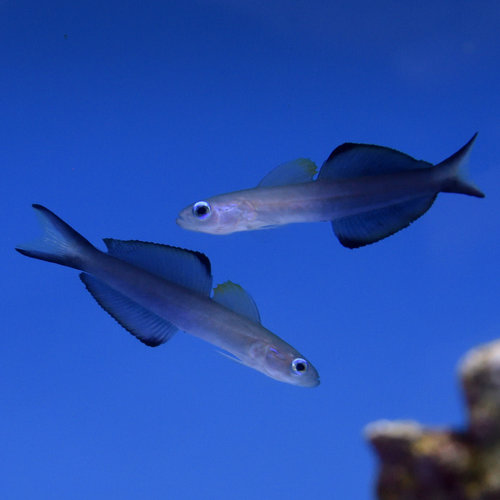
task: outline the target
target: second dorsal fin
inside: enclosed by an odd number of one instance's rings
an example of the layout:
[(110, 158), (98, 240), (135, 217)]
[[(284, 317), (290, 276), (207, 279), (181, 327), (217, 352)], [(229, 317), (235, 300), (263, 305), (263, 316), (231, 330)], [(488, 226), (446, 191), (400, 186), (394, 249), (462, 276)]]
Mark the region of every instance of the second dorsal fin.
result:
[(367, 144), (345, 143), (336, 148), (330, 155), (322, 166), (317, 179), (335, 180), (375, 175), (386, 174), (421, 168), (431, 168), (433, 165), (427, 162), (418, 160), (406, 154), (390, 148)]
[(211, 268), (209, 259), (201, 253), (167, 245), (131, 240), (127, 241), (107, 238), (103, 239), (109, 254), (113, 256), (172, 282), (207, 296), (211, 294), (212, 283)]

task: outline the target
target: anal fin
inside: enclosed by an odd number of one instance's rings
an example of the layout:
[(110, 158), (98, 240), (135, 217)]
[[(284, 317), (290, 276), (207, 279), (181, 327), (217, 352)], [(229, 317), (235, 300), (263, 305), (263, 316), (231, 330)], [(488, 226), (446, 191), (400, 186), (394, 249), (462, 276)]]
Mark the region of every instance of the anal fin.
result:
[(155, 347), (168, 341), (177, 331), (177, 327), (141, 306), (124, 295), (89, 274), (81, 273), (80, 278), (88, 290), (101, 307), (109, 314), (123, 327), (142, 342), (148, 346)]
[(349, 248), (356, 248), (373, 243), (389, 236), (406, 227), (426, 212), (432, 205), (437, 195), (432, 195), (396, 204), (390, 206), (364, 213), (345, 217), (332, 221), (332, 226), (335, 233), (342, 245)]

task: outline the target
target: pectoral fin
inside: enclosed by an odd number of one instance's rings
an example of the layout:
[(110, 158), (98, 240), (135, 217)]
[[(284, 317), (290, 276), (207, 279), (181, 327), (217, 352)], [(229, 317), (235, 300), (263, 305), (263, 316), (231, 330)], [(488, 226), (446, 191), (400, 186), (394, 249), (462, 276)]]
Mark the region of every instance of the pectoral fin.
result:
[(349, 248), (355, 248), (370, 244), (389, 236), (406, 227), (426, 212), (434, 202), (436, 195), (428, 197), (424, 197), (378, 209), (362, 214), (341, 218), (332, 222), (333, 229), (341, 244)]
[(234, 355), (225, 351), (217, 350), (216, 352), (221, 355), (232, 361), (237, 362), (235, 363), (241, 364), (245, 366), (248, 366), (248, 364), (243, 362), (243, 361)]
[(81, 273), (80, 278), (85, 285), (87, 289), (102, 308), (109, 314), (123, 327), (142, 342), (147, 345), (153, 347), (160, 345), (168, 341), (177, 331), (177, 327), (154, 314), (89, 274)]

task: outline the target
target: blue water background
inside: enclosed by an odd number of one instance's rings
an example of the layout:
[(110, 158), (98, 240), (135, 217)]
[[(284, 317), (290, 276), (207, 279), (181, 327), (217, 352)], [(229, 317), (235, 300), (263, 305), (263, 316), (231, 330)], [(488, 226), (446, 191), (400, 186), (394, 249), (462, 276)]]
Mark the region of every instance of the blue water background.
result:
[[(43, 498), (198, 499), (371, 499), (377, 465), (361, 434), (365, 424), (377, 419), (415, 419), (428, 425), (464, 425), (465, 418), (455, 371), (458, 359), (473, 346), (499, 337), (500, 90), (500, 4), (493, 0), (354, 1), (350, 2), (255, 0), (33, 2), (2, 0), (0, 6), (0, 146), (2, 235), (2, 272), (0, 372), (0, 497), (8, 499)], [(230, 279), (244, 286), (257, 302), (264, 324), (304, 353), (321, 372), (321, 386), (304, 390), (277, 382), (219, 356), (212, 346), (183, 333), (158, 349), (145, 348), (101, 310), (79, 282), (76, 271), (19, 256), (12, 247), (39, 234), (31, 203), (44, 203), (102, 249), (101, 237), (155, 241), (202, 251), (211, 258), (215, 283)], [(403, 232), (370, 247), (352, 251), (340, 246), (327, 223), (289, 226), (274, 230), (217, 237), (184, 231), (174, 223), (178, 210), (199, 198), (255, 185), (275, 165), (302, 156), (321, 164), (335, 146), (347, 141), (382, 144), (431, 162), (439, 162), (462, 146), (476, 130), (480, 132), (471, 156), (470, 175), (487, 195), (484, 200), (443, 193), (425, 216)]]

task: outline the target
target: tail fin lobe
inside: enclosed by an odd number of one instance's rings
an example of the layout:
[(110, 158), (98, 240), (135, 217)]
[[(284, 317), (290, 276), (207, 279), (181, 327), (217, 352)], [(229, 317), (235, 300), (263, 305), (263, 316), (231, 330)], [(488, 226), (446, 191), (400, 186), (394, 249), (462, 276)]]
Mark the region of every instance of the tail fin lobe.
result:
[(485, 194), (481, 190), (475, 186), (475, 184), (459, 175), (455, 178), (452, 178), (445, 181), (442, 189), (441, 190), (442, 192), (446, 192), (464, 194), (480, 198), (484, 198)]
[(17, 251), (25, 256), (56, 263), (70, 267), (81, 269), (81, 265), (85, 252), (95, 248), (87, 240), (52, 212), (43, 206), (38, 204), (32, 204), (35, 210), (41, 225), (43, 233), (40, 238), (32, 242), (16, 247)]
[(484, 193), (475, 186), (468, 178), (468, 171), (467, 166), (471, 150), (477, 136), (477, 131), (472, 137), (462, 148), (435, 167), (443, 171), (449, 170), (449, 174), (443, 182), (441, 192), (446, 192), (464, 194), (481, 198), (485, 197)]

